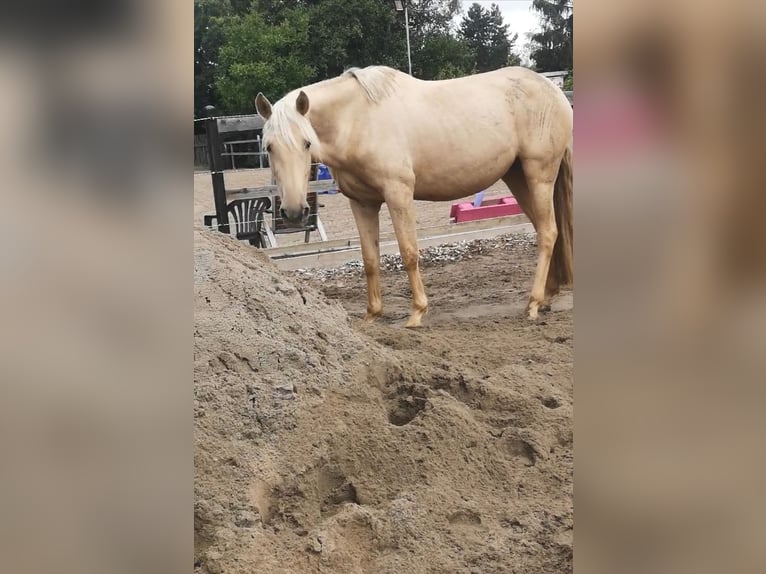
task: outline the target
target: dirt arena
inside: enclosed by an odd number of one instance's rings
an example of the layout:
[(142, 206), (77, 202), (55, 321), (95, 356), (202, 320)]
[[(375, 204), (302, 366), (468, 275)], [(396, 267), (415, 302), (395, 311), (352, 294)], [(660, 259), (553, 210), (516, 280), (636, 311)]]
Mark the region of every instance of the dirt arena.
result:
[(207, 573), (273, 573), (278, 574), (563, 573), (572, 571), (573, 484), (572, 437), (573, 306), (571, 293), (564, 293), (538, 322), (527, 321), (523, 312), (536, 258), (535, 243), (520, 236), (468, 243), (458, 257), (424, 264), (424, 278), (431, 306), (422, 330), (402, 329), (410, 301), (405, 273), (393, 270), (383, 272), (384, 318), (370, 325), (361, 321), (365, 306), (364, 278), (360, 268), (338, 273), (283, 273), (254, 248), (198, 226), (195, 221), (195, 571)]

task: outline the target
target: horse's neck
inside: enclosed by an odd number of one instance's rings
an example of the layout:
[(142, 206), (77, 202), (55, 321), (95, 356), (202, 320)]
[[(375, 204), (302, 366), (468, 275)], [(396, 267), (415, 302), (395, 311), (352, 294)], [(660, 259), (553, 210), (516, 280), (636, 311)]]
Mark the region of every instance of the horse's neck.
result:
[(356, 83), (355, 79), (348, 77), (341, 77), (309, 87), (305, 90), (310, 100), (310, 120), (319, 138), (322, 149), (322, 161), (332, 167), (343, 159), (341, 152), (342, 127), (348, 123), (347, 115), (353, 114), (357, 103), (361, 102), (365, 96), (363, 92)]

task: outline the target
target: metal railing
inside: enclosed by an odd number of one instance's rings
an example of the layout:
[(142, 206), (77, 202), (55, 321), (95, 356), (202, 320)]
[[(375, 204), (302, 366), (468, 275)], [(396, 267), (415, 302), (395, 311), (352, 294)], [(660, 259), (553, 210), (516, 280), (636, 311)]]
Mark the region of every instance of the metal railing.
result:
[[(268, 159), (268, 155), (263, 149), (261, 136), (257, 135), (255, 139), (248, 139), (228, 141), (223, 143), (225, 151), (220, 154), (223, 156), (227, 156), (231, 158), (231, 169), (237, 169), (235, 158), (241, 156), (258, 156), (258, 167), (262, 169), (269, 166)], [(236, 145), (257, 143), (257, 151), (234, 151)]]

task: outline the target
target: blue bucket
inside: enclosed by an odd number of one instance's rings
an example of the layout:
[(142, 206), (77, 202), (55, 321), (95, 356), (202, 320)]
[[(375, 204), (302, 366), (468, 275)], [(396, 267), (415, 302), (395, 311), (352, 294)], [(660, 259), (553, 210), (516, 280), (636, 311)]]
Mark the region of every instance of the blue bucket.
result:
[(317, 169), (317, 180), (324, 180), (333, 179), (329, 169), (326, 165), (322, 164), (318, 164)]

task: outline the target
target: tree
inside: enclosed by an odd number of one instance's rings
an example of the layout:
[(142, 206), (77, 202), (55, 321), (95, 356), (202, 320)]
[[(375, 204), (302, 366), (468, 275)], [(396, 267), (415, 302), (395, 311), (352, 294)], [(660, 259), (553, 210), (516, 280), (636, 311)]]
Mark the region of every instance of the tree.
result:
[(255, 0), (227, 0), (231, 6), (231, 13), (239, 15), (243, 15), (249, 12)]
[[(435, 79), (460, 75), (465, 70), (470, 69), (465, 61), (465, 51), (454, 35), (454, 20), (461, 10), (461, 0), (408, 0), (413, 76), (423, 79)], [(396, 34), (404, 40), (404, 17), (398, 17), (400, 27)], [(403, 60), (406, 64), (406, 52)], [(401, 69), (407, 69), (403, 66), (397, 66)]]
[(406, 65), (406, 46), (403, 22), (397, 18), (392, 4), (376, 0), (317, 0), (307, 9), (309, 30), (308, 37), (308, 60), (316, 71), (313, 80), (320, 80), (336, 76), (351, 66), (360, 67), (378, 64), (403, 69)]
[[(297, 87), (339, 75), (348, 67), (381, 64), (404, 70), (407, 65), (405, 22), (390, 0), (195, 0), (195, 116), (205, 115), (204, 106), (214, 105), (220, 113), (253, 113), (253, 97), (261, 90), (274, 100)], [(410, 32), (414, 76), (426, 79), (442, 79), (466, 74), (476, 68), (475, 58), (462, 37), (455, 32), (454, 20), (461, 8), (461, 0), (409, 0)], [(487, 59), (499, 61), (497, 67), (507, 64), (508, 51), (496, 47), (509, 41), (496, 7), (497, 25), (487, 41), (498, 51), (505, 54), (504, 62), (490, 48)]]
[(195, 27), (194, 36), (194, 110), (196, 118), (205, 115), (204, 106), (216, 104), (215, 83), (215, 78), (218, 59), (218, 52), (225, 40), (220, 20), (231, 13), (230, 4), (225, 0), (195, 0), (194, 7), (194, 23)]
[(411, 32), (414, 38), (424, 39), (430, 36), (438, 35), (450, 32), (453, 28), (454, 18), (460, 13), (462, 4), (461, 0), (408, 0), (408, 8)]
[(308, 30), (308, 15), (304, 10), (287, 11), (284, 20), (278, 25), (269, 25), (258, 12), (253, 11), (242, 17), (231, 17), (226, 20), (223, 27), (226, 42), (219, 52), (219, 64), (215, 83), (223, 113), (254, 113), (254, 96), (260, 91), (275, 99), (294, 89), (310, 83), (315, 71), (307, 62)]
[(477, 3), (473, 3), (460, 25), (460, 36), (465, 43), (473, 58), (473, 67), (476, 72), (483, 72), (501, 68), (510, 65), (519, 65), (520, 59), (512, 50), (513, 45), (517, 39), (518, 34), (508, 37), (508, 25), (503, 23), (503, 19), (498, 5), (492, 4), (490, 9), (486, 9)]
[(541, 24), (541, 31), (530, 35), (532, 48), (531, 57), (535, 64), (536, 69), (541, 72), (565, 70), (572, 70), (572, 43), (573, 19), (572, 0), (533, 0), (533, 9), (540, 14)]
[(292, 10), (305, 8), (312, 3), (307, 0), (243, 0), (249, 2), (252, 10), (257, 11), (268, 24), (277, 24), (284, 19), (287, 12)]
[(458, 38), (448, 33), (430, 35), (418, 51), (417, 56), (413, 58), (413, 75), (421, 79), (432, 80), (448, 79), (468, 74), (472, 69), (472, 56), (466, 45)]

